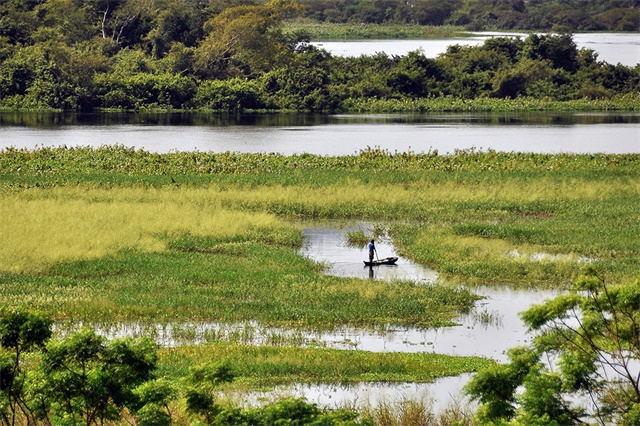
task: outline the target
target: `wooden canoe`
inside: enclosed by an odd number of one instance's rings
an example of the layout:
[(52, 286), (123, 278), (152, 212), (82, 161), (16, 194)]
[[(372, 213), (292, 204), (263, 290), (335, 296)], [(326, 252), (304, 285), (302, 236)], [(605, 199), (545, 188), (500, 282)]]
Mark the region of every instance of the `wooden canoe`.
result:
[(376, 260), (371, 261), (373, 262), (365, 261), (364, 262), (365, 266), (369, 266), (388, 265), (394, 265), (398, 261), (398, 257), (387, 257), (387, 258)]

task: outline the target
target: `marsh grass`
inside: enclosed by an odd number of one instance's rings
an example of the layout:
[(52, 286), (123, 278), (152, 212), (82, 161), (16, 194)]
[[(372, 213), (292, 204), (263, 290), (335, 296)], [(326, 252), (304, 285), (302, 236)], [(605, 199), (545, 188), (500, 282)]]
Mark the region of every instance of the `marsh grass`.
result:
[(396, 99), (368, 98), (362, 98), (348, 99), (343, 102), (342, 107), (345, 111), (361, 113), (422, 112), (520, 112), (543, 111), (567, 112), (584, 111), (588, 112), (597, 111), (640, 111), (640, 103), (637, 94), (628, 94), (606, 99), (581, 99), (560, 101), (547, 99), (525, 98), (508, 99), (486, 98), (465, 99), (448, 97), (415, 99), (411, 98)]
[(366, 245), (371, 239), (363, 230), (356, 230), (352, 231), (348, 231), (346, 234), (346, 238), (347, 244), (353, 247), (362, 247)]
[[(259, 254), (270, 261), (285, 247), (298, 247), (301, 239), (300, 231), (286, 219), (352, 219), (387, 222), (389, 234), (403, 255), (438, 270), (444, 280), (541, 286), (565, 286), (584, 265), (570, 259), (593, 258), (592, 265), (617, 279), (635, 275), (640, 248), (640, 155), (557, 155), (460, 152), (453, 156), (396, 154), (371, 149), (353, 157), (286, 156), (255, 154), (218, 154), (196, 153), (153, 154), (116, 147), (101, 149), (43, 149), (35, 152), (11, 150), (0, 153), (0, 208), (6, 220), (0, 226), (4, 242), (0, 249), (0, 263), (6, 272), (44, 271), (62, 262), (73, 264), (74, 260), (97, 260), (127, 252), (153, 254), (152, 260), (167, 254), (195, 259), (197, 254), (217, 260), (230, 257), (258, 263), (254, 244), (272, 247), (273, 251)], [(83, 299), (83, 295), (57, 279), (51, 300)], [(532, 258), (537, 252), (558, 255), (539, 262)], [(114, 271), (95, 271), (90, 274), (113, 275)], [(90, 294), (95, 283), (83, 285)], [(508, 255), (514, 252), (524, 254), (518, 257)]]
[(478, 357), (463, 357), (421, 353), (379, 353), (359, 351), (318, 348), (309, 348), (262, 346), (248, 346), (236, 344), (221, 343), (212, 345), (185, 347), (161, 350), (159, 375), (172, 379), (184, 376), (192, 366), (212, 362), (228, 362), (237, 376), (233, 388), (254, 389), (294, 383), (340, 383), (344, 384), (363, 382), (429, 382), (440, 377), (458, 375), (467, 372), (473, 372), (494, 362)]
[(364, 418), (370, 420), (373, 424), (383, 426), (471, 426), (476, 424), (473, 419), (473, 411), (459, 403), (454, 403), (444, 409), (442, 412), (436, 413), (427, 401), (415, 401), (409, 400), (394, 404), (382, 402), (374, 406), (368, 407), (361, 411)]
[(111, 189), (59, 188), (50, 190), (31, 190), (7, 195), (2, 206), (8, 218), (2, 225), (3, 235), (9, 235), (1, 249), (4, 271), (0, 273), (0, 303), (44, 311), (57, 319), (96, 322), (127, 322), (210, 321), (232, 323), (255, 320), (265, 325), (326, 329), (346, 325), (381, 328), (389, 324), (425, 326), (447, 325), (462, 311), (469, 309), (475, 299), (468, 291), (443, 288), (428, 289), (411, 283), (383, 283), (324, 276), (320, 265), (300, 256), (297, 251), (301, 236), (296, 226), (268, 213), (256, 212), (237, 212), (219, 206), (220, 190), (192, 189), (115, 188)]

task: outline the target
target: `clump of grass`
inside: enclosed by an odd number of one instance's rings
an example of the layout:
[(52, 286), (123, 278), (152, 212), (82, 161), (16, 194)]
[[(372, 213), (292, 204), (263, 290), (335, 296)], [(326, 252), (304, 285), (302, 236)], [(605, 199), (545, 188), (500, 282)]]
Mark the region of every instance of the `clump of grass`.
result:
[(476, 424), (473, 419), (473, 411), (465, 407), (458, 403), (454, 403), (439, 413), (434, 412), (429, 402), (408, 400), (400, 403), (394, 404), (382, 402), (375, 406), (365, 408), (362, 412), (364, 418), (379, 426), (467, 426), (471, 426)]
[(353, 231), (348, 231), (346, 234), (346, 238), (348, 245), (355, 247), (361, 247), (366, 245), (371, 239), (370, 237), (365, 234), (363, 230), (357, 230)]

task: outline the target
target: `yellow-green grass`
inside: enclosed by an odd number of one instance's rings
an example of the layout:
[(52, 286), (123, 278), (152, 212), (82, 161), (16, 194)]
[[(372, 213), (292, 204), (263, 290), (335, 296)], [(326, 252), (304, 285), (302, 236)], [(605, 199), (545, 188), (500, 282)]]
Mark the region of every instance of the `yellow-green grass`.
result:
[(234, 386), (249, 389), (277, 385), (296, 383), (344, 383), (371, 382), (429, 382), (440, 377), (458, 375), (467, 372), (474, 372), (493, 363), (493, 361), (478, 357), (463, 357), (424, 353), (377, 353), (362, 351), (289, 347), (253, 346), (221, 343), (212, 345), (185, 347), (161, 350), (158, 375), (171, 379), (177, 379), (186, 376), (192, 367), (207, 363), (228, 363), (236, 375)]
[[(555, 155), (488, 153), (462, 153), (452, 156), (402, 154), (393, 156), (375, 150), (351, 157), (337, 157), (186, 153), (161, 155), (116, 148), (98, 150), (80, 149), (48, 149), (34, 152), (8, 151), (0, 155), (4, 223), (0, 226), (10, 243), (0, 248), (1, 269), (18, 271), (37, 270), (56, 260), (90, 259), (92, 252), (112, 255), (125, 248), (152, 252), (161, 250), (181, 233), (237, 241), (269, 241), (291, 247), (300, 244), (300, 231), (284, 219), (352, 219), (387, 222), (403, 254), (438, 270), (446, 280), (556, 286), (570, 283), (573, 276), (585, 265), (584, 258), (614, 279), (627, 279), (637, 274), (636, 262), (640, 255), (640, 156), (636, 155)], [(57, 252), (58, 243), (47, 248), (45, 227), (50, 222), (53, 236), (61, 228), (69, 248), (67, 254)], [(114, 235), (126, 230), (126, 237), (102, 241), (98, 227), (104, 222)], [(73, 213), (84, 209), (106, 215), (77, 220)], [(124, 215), (131, 210), (131, 223), (119, 230), (119, 205)], [(533, 259), (539, 253), (559, 255), (555, 258)], [(237, 234), (231, 235), (226, 222), (234, 222)]]
[(0, 247), (0, 270), (12, 272), (39, 271), (60, 262), (102, 258), (124, 249), (135, 249), (150, 252), (166, 250), (167, 239), (186, 234), (223, 239), (231, 239), (253, 235), (258, 242), (261, 234), (268, 234), (272, 237), (280, 232), (285, 232), (285, 227), (281, 220), (268, 213), (248, 213), (221, 208), (213, 193), (204, 194), (195, 201), (179, 191), (166, 191), (115, 189), (111, 191), (92, 192), (81, 189), (71, 189), (64, 191), (28, 191), (21, 193), (0, 196), (0, 233), (3, 243)]
[(2, 196), (1, 210), (5, 219), (0, 227), (4, 243), (0, 251), (0, 304), (41, 310), (60, 320), (103, 322), (139, 321), (154, 322), (216, 321), (225, 323), (257, 320), (261, 323), (297, 327), (331, 328), (343, 325), (382, 327), (388, 324), (435, 326), (449, 324), (460, 312), (469, 308), (475, 299), (466, 291), (443, 288), (426, 288), (412, 283), (383, 283), (323, 276), (320, 266), (297, 254), (301, 236), (298, 227), (268, 213), (239, 211), (221, 207), (224, 192), (218, 188), (129, 188), (95, 189), (79, 187), (12, 192)]

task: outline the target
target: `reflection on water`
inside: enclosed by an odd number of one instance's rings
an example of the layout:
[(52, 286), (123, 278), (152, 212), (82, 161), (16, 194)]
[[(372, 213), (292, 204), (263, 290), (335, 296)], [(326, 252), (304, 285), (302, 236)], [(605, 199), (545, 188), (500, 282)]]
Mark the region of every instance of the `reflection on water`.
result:
[(248, 113), (186, 112), (105, 112), (84, 113), (63, 112), (0, 112), (0, 128), (9, 127), (54, 128), (68, 126), (105, 126), (128, 125), (153, 126), (209, 126), (213, 127), (236, 126), (281, 127), (283, 131), (293, 131), (306, 130), (305, 127), (332, 124), (424, 124), (430, 127), (456, 123), (498, 125), (564, 125), (587, 124), (625, 124), (640, 123), (640, 114), (620, 112), (569, 113), (557, 112), (469, 113), (400, 113), (378, 114), (331, 114), (309, 113)]
[(272, 152), (285, 154), (351, 155), (369, 147), (377, 147), (391, 151), (451, 153), (460, 149), (490, 149), (502, 151), (552, 153), (640, 153), (640, 114), (429, 114), (335, 115), (293, 114), (242, 114), (238, 115), (186, 113), (150, 114), (76, 114), (0, 113), (0, 149), (11, 147), (33, 149), (38, 147), (123, 145), (155, 152), (187, 151), (236, 152)]
[[(556, 290), (517, 289), (504, 286), (477, 286), (470, 290), (483, 297), (470, 313), (457, 318), (458, 326), (426, 330), (411, 328), (390, 328), (383, 334), (344, 329), (339, 333), (340, 339), (335, 340), (336, 334), (323, 335), (321, 339), (334, 347), (344, 347), (372, 351), (429, 352), (458, 355), (479, 355), (502, 361), (506, 360), (506, 351), (511, 347), (527, 343), (531, 337), (527, 334), (527, 328), (518, 315), (530, 306), (541, 302), (556, 295)], [(437, 272), (416, 264), (400, 256), (397, 267), (383, 266), (364, 269), (362, 261), (367, 255), (366, 248), (350, 247), (346, 240), (347, 231), (363, 230), (366, 235), (371, 235), (372, 226), (368, 224), (359, 224), (337, 229), (333, 226), (304, 228), (304, 241), (302, 254), (327, 265), (326, 273), (332, 275), (361, 278), (370, 277), (383, 280), (408, 280), (428, 284), (434, 283), (437, 279)], [(380, 257), (398, 256), (391, 240), (384, 239), (376, 243)]]
[(231, 394), (231, 399), (237, 401), (241, 404), (251, 406), (266, 403), (285, 397), (301, 397), (322, 406), (333, 408), (349, 407), (366, 408), (374, 408), (382, 403), (395, 405), (409, 402), (419, 402), (430, 408), (436, 413), (440, 412), (454, 404), (462, 404), (470, 409), (474, 406), (461, 394), (461, 390), (470, 378), (470, 374), (463, 374), (458, 376), (441, 378), (431, 383), (361, 383), (350, 385), (316, 384), (296, 384), (288, 386), (279, 386), (273, 391), (245, 393), (238, 394), (235, 399)]

